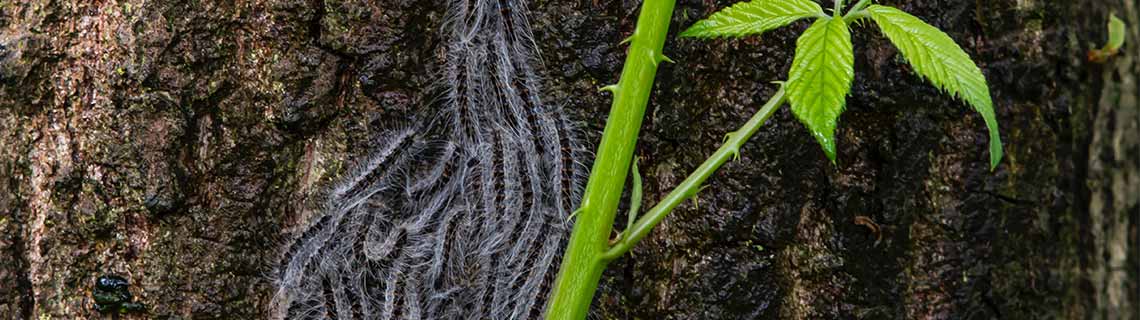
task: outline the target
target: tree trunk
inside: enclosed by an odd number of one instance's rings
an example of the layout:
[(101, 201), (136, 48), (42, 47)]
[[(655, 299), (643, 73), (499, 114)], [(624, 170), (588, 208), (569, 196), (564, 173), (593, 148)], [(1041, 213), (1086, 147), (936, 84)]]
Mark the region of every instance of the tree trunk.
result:
[[(695, 203), (683, 205), (628, 256), (610, 265), (593, 308), (597, 317), (626, 319), (881, 318), (1139, 318), (1140, 122), (1140, 10), (1134, 0), (885, 0), (945, 30), (977, 60), (990, 82), (1008, 157), (991, 173), (982, 117), (914, 75), (892, 46), (869, 24), (855, 27), (856, 82), (838, 133), (838, 165), (831, 164), (802, 125), (784, 108), (745, 146), (741, 158), (714, 175)], [(124, 315), (129, 318), (262, 318), (272, 290), (271, 274), (288, 239), (317, 212), (324, 189), (368, 150), (373, 136), (412, 114), (437, 110), (433, 89), (445, 50), (440, 35), (444, 1), (284, 0), (206, 1), (156, 0), (10, 0), (0, 3), (0, 319), (100, 319), (93, 307), (94, 280), (105, 274), (121, 275), (147, 310)], [(664, 53), (677, 61), (660, 69), (639, 147), (648, 203), (657, 201), (717, 147), (723, 135), (743, 123), (777, 88), (768, 82), (784, 79), (793, 56), (793, 44), (805, 22), (758, 37), (710, 41), (670, 38)], [(615, 82), (626, 50), (618, 43), (632, 31), (637, 1), (533, 1), (530, 19), (545, 68), (547, 99), (573, 114), (589, 142), (597, 142), (611, 98), (595, 89)], [(1085, 50), (1105, 42), (1107, 16), (1114, 12), (1128, 23), (1128, 45), (1104, 65), (1086, 62)], [(671, 33), (736, 1), (679, 1)]]

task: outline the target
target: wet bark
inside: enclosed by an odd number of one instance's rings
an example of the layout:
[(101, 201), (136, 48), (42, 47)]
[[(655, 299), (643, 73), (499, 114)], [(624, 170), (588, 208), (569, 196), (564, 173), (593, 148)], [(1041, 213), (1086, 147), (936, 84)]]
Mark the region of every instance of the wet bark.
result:
[[(1131, 0), (1044, 1), (886, 0), (944, 29), (977, 60), (991, 84), (1008, 156), (994, 173), (988, 170), (984, 124), (977, 114), (913, 76), (897, 52), (871, 25), (856, 28), (856, 83), (838, 132), (839, 161), (833, 166), (785, 108), (744, 147), (741, 160), (725, 165), (694, 204), (685, 204), (627, 257), (610, 266), (595, 306), (598, 317), (628, 319), (873, 318), (1139, 318), (1137, 286), (1140, 207), (1140, 91), (1140, 8)], [(312, 215), (324, 188), (367, 150), (374, 135), (414, 112), (438, 108), (432, 89), (443, 57), (439, 31), (443, 2), (410, 0), (88, 1), (16, 0), (0, 2), (0, 319), (101, 318), (92, 308), (95, 279), (110, 272), (128, 279), (136, 299), (149, 307), (132, 318), (261, 318), (269, 299), (270, 277), (286, 240)], [(791, 64), (794, 38), (807, 24), (799, 23), (759, 38), (707, 41), (670, 39), (665, 53), (678, 62), (661, 67), (639, 147), (648, 203), (662, 196), (768, 97)], [(625, 51), (618, 43), (632, 31), (637, 5), (634, 1), (532, 2), (532, 27), (545, 64), (548, 100), (562, 104), (581, 124), (588, 141), (597, 141), (610, 99), (595, 88), (615, 82)], [(1085, 62), (1085, 50), (1103, 43), (1108, 13), (1115, 12), (1129, 23), (1128, 44), (1121, 55), (1102, 65)], [(672, 33), (734, 2), (679, 1)]]

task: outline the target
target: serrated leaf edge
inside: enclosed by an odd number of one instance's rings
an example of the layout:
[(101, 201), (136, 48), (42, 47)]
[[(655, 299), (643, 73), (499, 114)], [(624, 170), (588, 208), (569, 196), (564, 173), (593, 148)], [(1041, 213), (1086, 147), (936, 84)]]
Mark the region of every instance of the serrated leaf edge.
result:
[[(746, 2), (739, 2), (729, 7), (716, 12), (705, 19), (700, 20), (679, 34), (680, 37), (704, 38), (709, 39), (724, 37), (741, 37), (761, 34), (774, 29), (785, 26), (799, 20), (811, 17), (825, 17), (823, 10), (816, 2), (808, 0), (755, 0)], [(762, 14), (750, 13), (754, 10), (760, 10)], [(727, 22), (723, 20), (736, 20), (728, 21), (729, 25), (716, 25)], [(778, 9), (783, 12), (771, 12)], [(789, 5), (783, 7), (778, 5)]]
[[(924, 79), (955, 98), (968, 104), (983, 117), (990, 135), (989, 149), (991, 170), (995, 169), (1003, 156), (1001, 139), (991, 96), (986, 79), (970, 56), (946, 33), (914, 16), (896, 8), (878, 5), (871, 5), (866, 9), (881, 31), (900, 51), (903, 56), (916, 72)], [(898, 20), (906, 19), (919, 25), (908, 28)], [(946, 42), (946, 45), (936, 44), (938, 42)], [(899, 28), (897, 32), (888, 28)], [(915, 51), (920, 45), (923, 50)]]
[[(849, 27), (842, 18), (819, 18), (797, 41), (796, 56), (789, 74), (788, 87), (788, 96), (793, 112), (797, 119), (809, 129), (829, 159), (834, 163), (836, 162), (836, 151), (834, 135), (840, 117), (846, 106), (846, 98), (854, 81), (854, 56)], [(827, 83), (816, 79), (824, 72), (815, 72), (810, 75), (814, 78), (805, 81), (802, 77), (814, 68), (828, 68), (832, 76), (839, 75), (839, 88), (829, 89), (841, 89), (830, 92), (809, 91), (808, 89)], [(832, 23), (838, 23), (842, 34), (837, 38), (828, 34), (822, 35), (818, 41), (825, 41), (839, 39), (839, 43), (830, 43), (814, 44), (808, 43), (815, 32), (832, 32), (835, 27)], [(827, 93), (833, 94), (841, 90), (842, 92), (835, 103), (839, 104), (836, 108), (819, 110), (822, 105), (817, 101)], [(831, 59), (821, 65), (818, 59), (821, 54), (832, 55)], [(830, 118), (821, 123), (815, 121), (819, 112), (828, 112), (822, 116)], [(806, 102), (808, 93), (815, 102)], [(833, 48), (836, 44), (840, 46), (839, 51)], [(834, 55), (846, 54), (835, 59)], [(815, 50), (810, 52), (801, 50)], [(826, 29), (816, 30), (821, 27)]]

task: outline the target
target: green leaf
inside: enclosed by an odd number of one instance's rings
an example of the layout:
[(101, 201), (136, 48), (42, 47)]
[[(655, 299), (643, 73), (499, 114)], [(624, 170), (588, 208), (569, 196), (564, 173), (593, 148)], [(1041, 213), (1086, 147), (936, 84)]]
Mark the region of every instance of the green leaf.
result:
[(834, 133), (838, 119), (845, 107), (846, 97), (850, 90), (854, 78), (853, 63), (854, 58), (850, 32), (843, 18), (819, 18), (797, 41), (795, 57), (789, 75), (787, 86), (788, 98), (793, 112), (798, 119), (806, 125), (831, 161), (835, 162), (835, 148)]
[(1114, 51), (1122, 47), (1125, 41), (1125, 23), (1115, 15), (1112, 15), (1108, 24), (1109, 40), (1107, 47), (1110, 50)]
[(984, 119), (989, 130), (991, 169), (995, 168), (1002, 158), (1002, 146), (989, 89), (984, 75), (971, 59), (947, 34), (911, 15), (895, 8), (877, 5), (872, 5), (866, 9), (883, 32), (897, 47), (916, 72), (942, 90), (949, 93), (971, 105)]
[(755, 0), (748, 2), (741, 2), (718, 12), (706, 19), (699, 21), (679, 35), (683, 37), (712, 38), (721, 37), (739, 37), (758, 34), (787, 25), (800, 19), (824, 15), (822, 8), (816, 3), (810, 0)]

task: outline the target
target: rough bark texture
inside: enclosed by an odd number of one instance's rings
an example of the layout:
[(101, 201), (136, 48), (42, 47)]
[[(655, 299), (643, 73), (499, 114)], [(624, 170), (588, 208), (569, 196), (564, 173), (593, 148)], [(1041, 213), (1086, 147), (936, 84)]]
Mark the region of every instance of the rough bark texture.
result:
[[(856, 28), (856, 83), (838, 132), (839, 165), (831, 165), (803, 127), (784, 108), (745, 148), (740, 161), (728, 164), (700, 195), (700, 206), (684, 205), (628, 256), (611, 265), (594, 308), (598, 317), (655, 319), (856, 318), (1137, 318), (1140, 202), (1140, 9), (1132, 0), (884, 0), (943, 28), (974, 57), (990, 80), (1006, 146), (1007, 160), (989, 173), (982, 118), (913, 76), (897, 52), (871, 26)], [(412, 110), (436, 108), (431, 92), (443, 54), (439, 32), (442, 1), (285, 0), (211, 1), (151, 0), (97, 1), (10, 0), (0, 3), (0, 319), (100, 319), (90, 295), (96, 278), (109, 272), (130, 279), (136, 298), (150, 309), (129, 318), (262, 318), (271, 293), (269, 277), (286, 239), (311, 216), (324, 187), (367, 150), (373, 135)], [(804, 23), (757, 38), (712, 41), (670, 40), (665, 53), (678, 62), (661, 68), (639, 147), (649, 203), (664, 194), (770, 95), (792, 61), (792, 44)], [(545, 63), (549, 101), (564, 104), (583, 125), (588, 141), (597, 141), (610, 99), (595, 88), (615, 81), (625, 52), (618, 42), (632, 31), (637, 2), (600, 1), (532, 2), (532, 26)], [(1114, 11), (1129, 23), (1128, 43), (1122, 55), (1103, 65), (1085, 63), (1084, 50), (1103, 43), (1107, 14)], [(672, 33), (733, 2), (682, 0), (677, 4)]]

